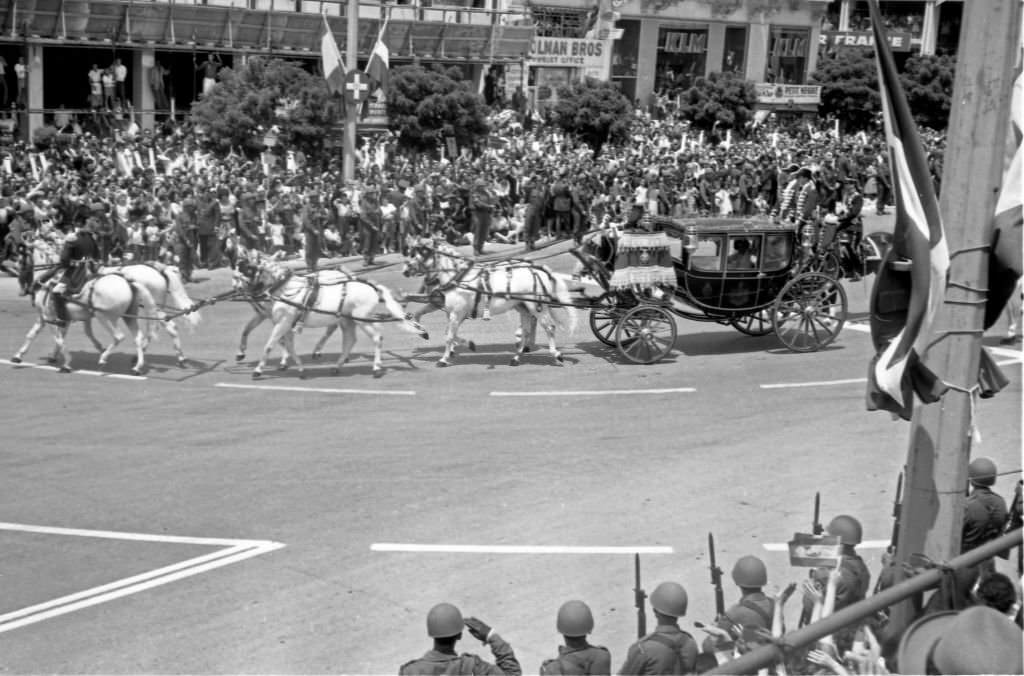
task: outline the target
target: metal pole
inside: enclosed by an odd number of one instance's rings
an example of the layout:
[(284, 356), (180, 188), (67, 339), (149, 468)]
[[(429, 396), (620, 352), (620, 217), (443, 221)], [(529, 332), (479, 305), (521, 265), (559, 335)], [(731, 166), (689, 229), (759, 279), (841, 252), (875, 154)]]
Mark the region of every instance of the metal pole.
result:
[[(343, 167), (343, 178), (347, 181), (353, 180), (355, 171), (355, 155), (358, 105), (348, 104), (345, 107), (345, 121)], [(359, 0), (348, 0), (347, 9), (346, 62), (348, 70), (358, 70), (358, 40)]]
[(982, 340), (990, 239), (996, 198), (1001, 179), (1014, 69), (1020, 42), (1020, 0), (988, 0), (964, 3), (962, 29), (947, 138), (940, 207), (951, 258), (945, 304), (938, 311), (934, 325), (933, 345), (926, 358), (929, 368), (954, 387), (936, 404), (916, 406), (910, 433), (904, 503), (896, 559), (905, 563), (912, 554), (922, 553), (933, 560), (946, 560), (960, 554), (967, 471), (971, 450), (974, 401)]

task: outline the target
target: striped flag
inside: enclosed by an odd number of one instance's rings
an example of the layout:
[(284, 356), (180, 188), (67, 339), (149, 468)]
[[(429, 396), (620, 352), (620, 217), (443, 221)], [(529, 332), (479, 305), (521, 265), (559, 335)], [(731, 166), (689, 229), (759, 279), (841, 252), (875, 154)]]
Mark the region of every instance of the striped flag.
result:
[(1001, 190), (997, 201), (993, 231), (993, 250), (989, 264), (988, 298), (984, 325), (987, 330), (997, 321), (1004, 307), (1016, 289), (1017, 281), (1022, 274), (1022, 251), (1024, 244), (1022, 237), (1022, 223), (1024, 219), (1024, 151), (1022, 147), (1022, 135), (1024, 131), (1024, 74), (1018, 72), (1012, 92), (1005, 164)]
[(933, 320), (943, 302), (950, 260), (936, 197), (922, 146), (903, 91), (881, 20), (877, 0), (869, 0), (886, 140), (895, 193), (896, 215), (893, 248), (884, 260), (871, 294), (871, 333), (876, 352), (869, 369), (867, 400), (867, 410), (887, 410), (909, 421), (913, 409), (915, 392), (924, 403), (936, 402), (948, 388), (923, 363), (931, 338)]
[(332, 93), (340, 94), (344, 93), (345, 73), (344, 63), (325, 14), (323, 18), (324, 28), (321, 40), (321, 56), (323, 73), (327, 83), (328, 90)]
[(389, 50), (383, 40), (384, 32), (383, 28), (375, 43), (367, 64), (365, 72), (374, 81), (374, 88), (379, 88), (384, 91), (387, 91), (389, 75)]

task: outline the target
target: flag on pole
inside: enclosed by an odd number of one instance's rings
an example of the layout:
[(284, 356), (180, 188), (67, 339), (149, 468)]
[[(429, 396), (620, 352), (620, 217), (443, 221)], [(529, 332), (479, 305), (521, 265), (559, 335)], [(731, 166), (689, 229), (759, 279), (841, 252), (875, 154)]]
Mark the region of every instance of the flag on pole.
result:
[(323, 34), (321, 40), (321, 57), (323, 73), (327, 83), (328, 89), (331, 93), (342, 94), (344, 90), (345, 76), (345, 66), (325, 14), (323, 16)]
[(1007, 136), (1006, 161), (1002, 178), (1002, 184), (996, 207), (992, 238), (993, 251), (989, 262), (988, 300), (986, 306), (984, 327), (988, 329), (997, 321), (1004, 307), (1016, 289), (1017, 281), (1022, 274), (1022, 250), (1024, 246), (1022, 231), (1024, 224), (1024, 150), (1021, 145), (1024, 132), (1024, 73), (1017, 73), (1011, 97), (1009, 128)]
[(870, 309), (871, 333), (876, 352), (868, 371), (867, 410), (887, 410), (909, 421), (913, 409), (915, 392), (924, 403), (936, 402), (948, 388), (923, 364), (930, 341), (934, 318), (943, 301), (949, 266), (949, 255), (938, 206), (924, 151), (904, 94), (881, 20), (877, 0), (869, 0), (886, 140), (895, 194), (896, 213), (893, 247), (883, 262), (871, 294)]
[(380, 89), (386, 91), (388, 86), (389, 70), (389, 50), (383, 40), (384, 32), (386, 25), (385, 21), (368, 60), (365, 72), (372, 80), (374, 84), (374, 89)]

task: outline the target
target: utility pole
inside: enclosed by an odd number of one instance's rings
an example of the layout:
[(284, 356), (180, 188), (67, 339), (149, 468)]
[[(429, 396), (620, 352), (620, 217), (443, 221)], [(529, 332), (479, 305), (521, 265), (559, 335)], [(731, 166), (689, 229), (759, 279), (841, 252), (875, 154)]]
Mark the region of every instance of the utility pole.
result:
[[(343, 155), (343, 180), (350, 181), (354, 179), (357, 120), (359, 103), (348, 103), (345, 107), (345, 119)], [(346, 59), (346, 65), (351, 70), (358, 70), (358, 37), (359, 15), (359, 0), (348, 0), (346, 14), (347, 12)]]
[(946, 299), (933, 324), (933, 342), (927, 356), (927, 366), (952, 387), (935, 405), (915, 404), (907, 456), (905, 494), (896, 559), (901, 563), (917, 552), (935, 561), (948, 561), (960, 553), (967, 470), (971, 454), (972, 412), (972, 389), (977, 382), (982, 336), (993, 213), (1002, 176), (1011, 92), (1021, 40), (1021, 0), (983, 0), (963, 3), (963, 19), (952, 100), (939, 207), (951, 258)]

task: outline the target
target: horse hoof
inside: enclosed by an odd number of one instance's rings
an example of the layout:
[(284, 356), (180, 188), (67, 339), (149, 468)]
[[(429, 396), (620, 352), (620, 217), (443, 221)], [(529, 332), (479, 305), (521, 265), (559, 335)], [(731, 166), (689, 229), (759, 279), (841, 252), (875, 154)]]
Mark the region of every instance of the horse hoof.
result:
[(437, 362), (436, 363), (436, 367), (440, 368), (444, 368), (449, 366), (451, 365), (447, 362), (442, 360)]
[(252, 372), (252, 376), (251, 376), (253, 380), (259, 379), (261, 377), (262, 373), (261, 371), (257, 370)]
[(279, 364), (277, 368), (278, 371), (286, 371), (288, 367), (287, 364)]
[(185, 367), (187, 364), (188, 360), (184, 356), (180, 356), (177, 360), (177, 365), (180, 367)]
[(22, 359), (21, 358), (17, 356), (13, 356), (10, 361), (14, 364), (18, 364), (22, 363)]
[(385, 371), (383, 368), (374, 368), (373, 371), (373, 377), (376, 378), (380, 378), (384, 375)]
[(523, 353), (529, 353), (533, 351), (533, 348), (529, 346), (527, 346), (523, 348)]
[(304, 380), (306, 379), (306, 375), (304, 371), (299, 371), (298, 376), (299, 379)]
[(474, 341), (470, 340), (468, 341), (467, 342), (467, 347), (470, 351), (475, 352), (476, 350), (476, 345)]
[(245, 360), (245, 354), (244, 352), (240, 352), (235, 355), (235, 359), (236, 363), (239, 363)]
[(143, 371), (139, 368), (132, 368), (131, 371), (132, 375), (137, 376), (141, 376), (142, 372)]
[(560, 364), (563, 364), (565, 360), (563, 355), (561, 353), (557, 353), (555, 357), (556, 361)]
[(516, 367), (520, 365), (520, 362), (518, 358), (513, 358), (510, 362), (510, 366)]
[(65, 366), (61, 366), (59, 369), (59, 373), (65, 374), (69, 374), (73, 371), (69, 367)]

